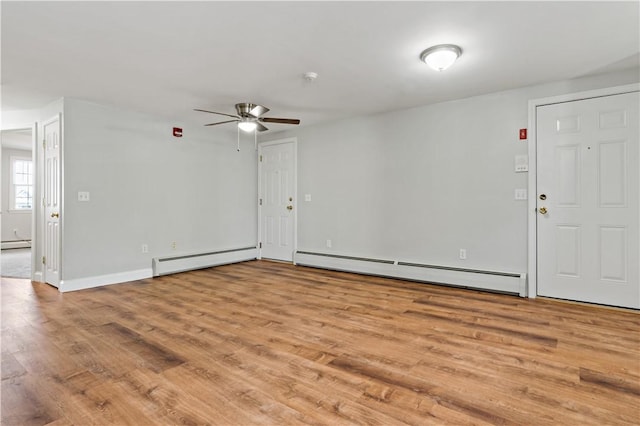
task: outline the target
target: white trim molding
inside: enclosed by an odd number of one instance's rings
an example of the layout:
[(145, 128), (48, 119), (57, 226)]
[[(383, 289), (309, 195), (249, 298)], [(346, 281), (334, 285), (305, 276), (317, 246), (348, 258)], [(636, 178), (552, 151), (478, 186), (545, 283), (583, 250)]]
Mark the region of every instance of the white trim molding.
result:
[(61, 292), (65, 292), (74, 291), (109, 285), (152, 278), (152, 268), (146, 268), (137, 270), (82, 278), (67, 280), (61, 280), (58, 289)]

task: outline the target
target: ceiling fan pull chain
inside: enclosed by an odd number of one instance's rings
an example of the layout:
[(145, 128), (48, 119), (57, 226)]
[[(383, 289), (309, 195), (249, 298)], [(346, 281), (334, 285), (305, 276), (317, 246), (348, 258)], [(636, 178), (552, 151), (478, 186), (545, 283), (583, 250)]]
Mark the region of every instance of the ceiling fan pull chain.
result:
[(257, 130), (258, 129), (254, 130), (254, 139), (255, 151), (257, 151)]
[(240, 149), (240, 130), (238, 127), (237, 132), (237, 150), (239, 153)]

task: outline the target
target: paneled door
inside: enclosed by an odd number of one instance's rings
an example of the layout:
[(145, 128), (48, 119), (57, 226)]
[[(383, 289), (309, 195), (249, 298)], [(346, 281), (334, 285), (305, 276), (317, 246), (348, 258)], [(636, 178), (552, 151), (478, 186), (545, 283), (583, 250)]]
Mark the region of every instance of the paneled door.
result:
[(639, 163), (639, 94), (634, 92), (537, 107), (537, 223), (538, 295), (631, 308), (640, 308), (639, 253), (640, 228), (639, 209), (640, 188)]
[(265, 258), (293, 262), (295, 235), (296, 202), (295, 195), (296, 171), (295, 140), (285, 140), (261, 144), (259, 151), (259, 175), (260, 183), (259, 204), (261, 257)]
[(59, 116), (48, 121), (43, 124), (44, 170), (44, 221), (45, 225), (44, 232), (44, 242), (43, 273), (45, 282), (58, 287), (60, 283), (61, 245), (61, 172), (60, 162), (61, 154), (61, 121)]

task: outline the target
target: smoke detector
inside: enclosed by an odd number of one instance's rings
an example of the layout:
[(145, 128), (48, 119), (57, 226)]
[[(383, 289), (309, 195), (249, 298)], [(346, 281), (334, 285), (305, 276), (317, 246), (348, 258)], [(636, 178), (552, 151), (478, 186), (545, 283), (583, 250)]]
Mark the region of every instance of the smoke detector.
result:
[(304, 79), (309, 82), (312, 82), (316, 80), (318, 76), (319, 75), (315, 72), (306, 72), (304, 75)]

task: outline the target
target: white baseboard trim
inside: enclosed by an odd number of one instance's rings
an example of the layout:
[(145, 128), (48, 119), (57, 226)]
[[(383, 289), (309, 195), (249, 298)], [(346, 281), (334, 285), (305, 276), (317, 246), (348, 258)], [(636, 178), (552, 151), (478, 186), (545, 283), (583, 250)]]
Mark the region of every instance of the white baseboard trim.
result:
[(108, 285), (134, 281), (143, 279), (152, 278), (152, 268), (146, 268), (137, 270), (117, 273), (98, 276), (89, 277), (67, 280), (61, 280), (57, 289), (61, 292), (66, 292), (86, 289)]
[(32, 274), (32, 281), (39, 282), (44, 282), (43, 277), (43, 275), (41, 271), (37, 271)]
[(253, 260), (258, 257), (258, 251), (256, 247), (247, 247), (243, 248), (193, 253), (191, 254), (170, 256), (154, 258), (152, 264), (153, 276), (158, 276), (217, 266), (227, 264)]
[(299, 251), (295, 253), (295, 264), (321, 268), (403, 279), (435, 284), (442, 284), (516, 294), (522, 297), (526, 297), (526, 273), (518, 273), (477, 270), (412, 263), (394, 260), (376, 259)]

